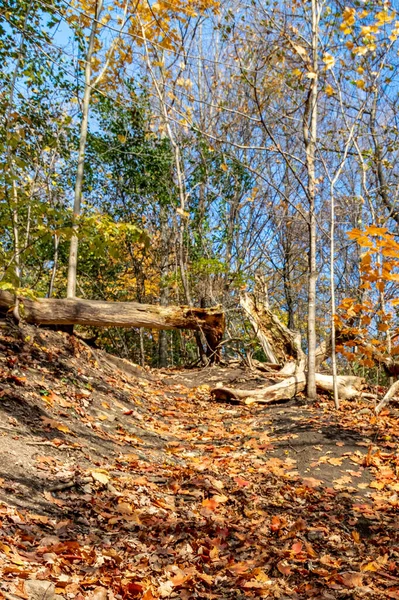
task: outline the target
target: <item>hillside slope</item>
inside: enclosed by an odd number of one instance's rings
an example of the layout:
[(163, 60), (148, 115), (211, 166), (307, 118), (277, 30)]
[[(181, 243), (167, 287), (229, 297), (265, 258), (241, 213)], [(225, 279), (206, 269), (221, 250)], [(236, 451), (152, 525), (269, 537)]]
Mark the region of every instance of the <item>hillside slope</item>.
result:
[(213, 402), (208, 385), (220, 380), (233, 382), (252, 377), (252, 386), (260, 383), (243, 370), (213, 368), (189, 371), (149, 371), (91, 348), (64, 334), (27, 327), (5, 330), (0, 338), (0, 596), (9, 599), (93, 598), (99, 600), (118, 598), (234, 599), (260, 597), (282, 598), (399, 598), (398, 451), (398, 412), (393, 404), (376, 420), (367, 403), (346, 403), (338, 414), (326, 397), (313, 407), (294, 402), (265, 407), (230, 405)]

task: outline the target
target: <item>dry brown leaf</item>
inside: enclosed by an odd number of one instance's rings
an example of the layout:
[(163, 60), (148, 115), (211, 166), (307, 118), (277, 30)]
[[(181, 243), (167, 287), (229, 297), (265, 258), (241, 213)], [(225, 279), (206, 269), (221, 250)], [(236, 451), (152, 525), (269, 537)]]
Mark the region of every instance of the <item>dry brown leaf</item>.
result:
[(340, 579), (343, 584), (344, 585), (349, 588), (353, 588), (361, 586), (363, 582), (363, 574), (359, 572), (353, 572), (349, 571), (340, 574)]

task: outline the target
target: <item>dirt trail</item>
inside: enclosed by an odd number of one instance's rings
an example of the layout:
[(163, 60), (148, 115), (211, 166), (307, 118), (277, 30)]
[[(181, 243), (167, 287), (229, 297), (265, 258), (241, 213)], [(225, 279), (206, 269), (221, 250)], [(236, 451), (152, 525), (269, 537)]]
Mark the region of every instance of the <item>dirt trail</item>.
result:
[(337, 414), (327, 396), (311, 407), (299, 399), (284, 404), (248, 407), (213, 402), (208, 389), (219, 381), (231, 384), (261, 385), (265, 381), (239, 368), (151, 372), (91, 349), (64, 334), (28, 328), (6, 332), (0, 339), (0, 596), (33, 598), (29, 582), (36, 580), (52, 586), (42, 597), (83, 598), (181, 598), (232, 599), (258, 597), (283, 598), (399, 598), (398, 477), (398, 411), (394, 404), (376, 420), (368, 402), (346, 403)]

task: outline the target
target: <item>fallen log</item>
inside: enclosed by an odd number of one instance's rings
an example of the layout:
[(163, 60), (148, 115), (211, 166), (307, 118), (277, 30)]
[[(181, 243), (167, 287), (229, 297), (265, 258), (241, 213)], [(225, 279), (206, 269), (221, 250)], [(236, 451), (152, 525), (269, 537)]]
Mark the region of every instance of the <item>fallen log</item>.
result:
[[(133, 302), (115, 302), (87, 300), (77, 298), (69, 299), (39, 298), (34, 300), (18, 296), (18, 310), (20, 318), (28, 323), (40, 325), (79, 325), (101, 327), (140, 327), (158, 330), (187, 329), (204, 332), (207, 343), (207, 355), (215, 358), (225, 329), (225, 316), (221, 307), (203, 308), (193, 308), (185, 306), (168, 306), (150, 305)], [(12, 310), (16, 303), (16, 297), (8, 291), (0, 291), (0, 312), (4, 313)]]
[[(264, 386), (254, 389), (237, 389), (226, 387), (217, 387), (211, 390), (212, 396), (218, 400), (235, 400), (242, 401), (247, 405), (255, 403), (267, 403), (279, 400), (287, 400), (292, 398), (305, 389), (306, 385), (306, 375), (304, 371), (293, 376), (289, 377), (276, 384)], [(365, 386), (365, 381), (362, 377), (348, 376), (338, 376), (338, 391), (340, 399), (351, 399), (360, 395), (361, 391)], [(317, 388), (323, 391), (333, 391), (333, 376), (321, 374), (316, 374), (316, 384)]]
[(248, 405), (255, 403), (267, 403), (279, 400), (289, 399), (305, 389), (306, 383), (305, 373), (301, 371), (298, 375), (290, 377), (276, 384), (267, 386), (263, 386), (259, 388), (250, 390), (242, 389), (237, 389), (225, 387), (217, 387), (211, 390), (211, 394), (215, 399), (223, 401), (230, 400), (239, 400)]

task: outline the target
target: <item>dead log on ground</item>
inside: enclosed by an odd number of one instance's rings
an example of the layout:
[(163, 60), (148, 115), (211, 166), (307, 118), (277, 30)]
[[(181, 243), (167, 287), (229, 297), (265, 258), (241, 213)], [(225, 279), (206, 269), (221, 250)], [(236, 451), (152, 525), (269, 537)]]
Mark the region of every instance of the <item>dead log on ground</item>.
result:
[[(254, 389), (237, 389), (226, 387), (217, 387), (210, 391), (214, 398), (218, 400), (237, 400), (242, 401), (247, 405), (255, 403), (267, 403), (279, 400), (287, 400), (292, 398), (305, 389), (306, 385), (306, 376), (304, 371), (294, 376), (289, 377), (276, 384), (264, 386)], [(362, 390), (365, 386), (365, 381), (363, 378), (351, 376), (338, 376), (338, 390), (340, 399), (351, 399), (360, 395)], [(324, 391), (332, 391), (333, 387), (333, 376), (321, 374), (316, 374), (316, 385), (319, 390)]]
[[(186, 329), (204, 332), (207, 343), (208, 356), (215, 358), (225, 329), (225, 316), (223, 311), (220, 307), (206, 308), (193, 308), (185, 306), (163, 306), (149, 305), (132, 302), (114, 302), (87, 300), (77, 298), (69, 299), (54, 299), (42, 298), (34, 300), (20, 297), (18, 304), (19, 315), (27, 323), (39, 325), (77, 325), (101, 327), (140, 327), (159, 330)], [(15, 296), (6, 291), (0, 291), (0, 312), (4, 313), (13, 309), (16, 302)]]

